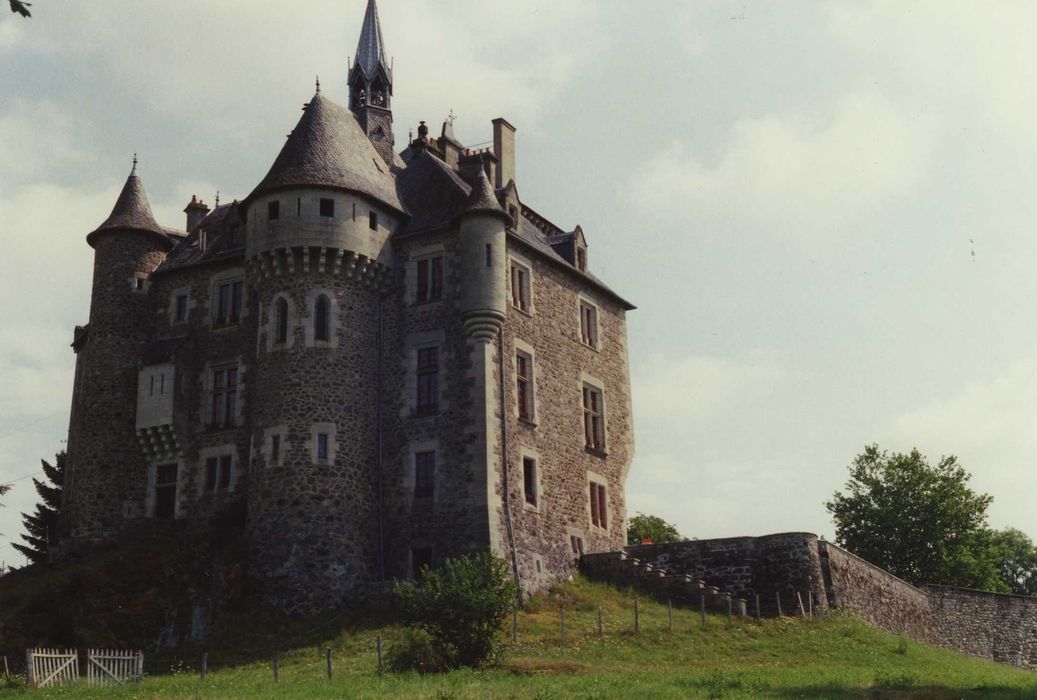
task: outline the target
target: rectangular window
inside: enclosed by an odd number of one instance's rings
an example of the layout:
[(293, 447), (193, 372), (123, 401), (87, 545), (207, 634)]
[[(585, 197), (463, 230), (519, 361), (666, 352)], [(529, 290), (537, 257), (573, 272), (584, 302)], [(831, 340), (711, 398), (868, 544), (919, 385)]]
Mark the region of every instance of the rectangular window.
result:
[(144, 288), (145, 283), (145, 279), (141, 277), (137, 277), (135, 280), (135, 289), (141, 292)]
[(271, 464), (276, 465), (280, 463), (281, 443), (281, 437), (278, 433), (271, 436), (271, 445), (270, 458)]
[(330, 198), (320, 198), (319, 203), (319, 214), (321, 217), (332, 218), (334, 217), (335, 201)]
[(175, 322), (185, 322), (187, 319), (187, 313), (188, 297), (186, 294), (176, 295), (175, 304), (175, 313), (174, 318)]
[(485, 244), (485, 266), (488, 268), (492, 266), (492, 244)]
[(165, 385), (164, 377), (164, 373), (161, 373), (160, 376), (159, 389), (159, 393), (160, 395), (164, 395), (164, 383)]
[(511, 285), (512, 305), (521, 310), (528, 312), (530, 308), (530, 274), (528, 268), (513, 262), (511, 266)]
[(579, 245), (576, 249), (576, 265), (579, 270), (584, 271), (586, 270), (586, 249)]
[(590, 482), (590, 493), (591, 521), (592, 525), (602, 528), (607, 528), (607, 504), (606, 485), (595, 482)]
[(526, 456), (523, 460), (523, 473), (524, 495), (526, 503), (536, 506), (538, 501), (537, 487), (536, 460)]
[(211, 426), (217, 428), (235, 425), (236, 420), (237, 380), (238, 368), (231, 367), (213, 370), (212, 377), (212, 391)]
[(443, 290), (443, 256), (437, 256), (418, 260), (416, 264), (417, 272), (417, 287), (415, 293), (416, 302), (436, 301), (442, 298)]
[(301, 198), (297, 198), (297, 216), (301, 216)]
[(528, 421), (532, 421), (534, 416), (533, 369), (533, 362), (532, 357), (519, 351), (516, 356), (517, 398), (519, 418)]
[(316, 437), (317, 459), (320, 460), (327, 460), (329, 452), (328, 447), (328, 441), (329, 435), (326, 433), (318, 433)]
[(154, 514), (156, 518), (171, 519), (175, 518), (175, 512), (177, 488), (178, 464), (165, 464), (157, 466), (155, 489), (155, 510)]
[(228, 490), (230, 486), (231, 478), (232, 455), (221, 455), (223, 456), (209, 457), (206, 461), (206, 492), (211, 493)]
[(602, 405), (603, 406), (601, 390), (589, 385), (583, 385), (583, 402), (586, 448), (601, 451), (605, 449), (604, 439)]
[(418, 349), (417, 354), (417, 395), (416, 410), (419, 415), (434, 414), (438, 412), (439, 402), (438, 372), (439, 366), (438, 357), (439, 347)]
[(280, 213), (280, 203), (277, 199), (273, 201), (268, 202), (268, 220), (275, 220), (279, 219)]
[(434, 485), (436, 454), (435, 450), (415, 454), (414, 462), (415, 470), (415, 481), (414, 494), (415, 498), (432, 498), (434, 494)]
[(154, 396), (155, 384), (155, 378), (152, 374), (149, 379), (150, 379), (149, 384), (149, 396)]
[(585, 302), (581, 302), (580, 307), (581, 339), (583, 343), (593, 348), (598, 348), (598, 328), (597, 309), (592, 305)]
[(372, 230), (378, 230), (378, 217), (377, 212), (371, 211), (369, 213), (369, 228)]
[(221, 284), (217, 287), (216, 323), (222, 325), (236, 323), (240, 320), (243, 294), (243, 281), (240, 280)]

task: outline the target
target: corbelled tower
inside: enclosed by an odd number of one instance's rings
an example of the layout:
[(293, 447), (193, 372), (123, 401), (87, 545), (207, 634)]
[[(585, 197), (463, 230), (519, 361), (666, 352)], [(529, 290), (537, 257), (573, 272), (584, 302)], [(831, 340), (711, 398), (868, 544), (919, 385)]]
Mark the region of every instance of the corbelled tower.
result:
[(377, 7), (375, 0), (369, 0), (359, 39), (356, 58), (349, 71), (350, 108), (354, 113), (363, 130), (385, 162), (391, 166), (394, 162), (395, 152), (392, 122), (391, 102), (393, 91), (392, 68), (387, 61)]
[(109, 217), (86, 238), (95, 251), (89, 324), (77, 338), (77, 380), (70, 432), (69, 461), (63, 507), (72, 541), (104, 540), (119, 531), (128, 518), (140, 517), (138, 505), (144, 501), (146, 467), (135, 433), (137, 376), (139, 360), (151, 334), (155, 315), (148, 293), (149, 277), (173, 247), (175, 239), (156, 222), (142, 184), (135, 157), (132, 170)]

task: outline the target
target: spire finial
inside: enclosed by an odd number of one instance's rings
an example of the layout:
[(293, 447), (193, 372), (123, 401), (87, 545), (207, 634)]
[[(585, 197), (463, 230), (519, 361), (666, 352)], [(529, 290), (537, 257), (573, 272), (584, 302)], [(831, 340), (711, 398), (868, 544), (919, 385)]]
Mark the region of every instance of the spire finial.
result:
[(220, 198), (220, 194), (219, 190), (217, 190), (215, 196), (215, 206), (219, 206)]
[(449, 112), (447, 120), (452, 127), (457, 117), (454, 113), (453, 109), (451, 108)]
[(138, 161), (138, 157), (136, 152), (134, 152), (132, 160), (132, 164), (131, 175), (135, 175), (137, 167)]
[(320, 85), (319, 75), (317, 75), (315, 80), (316, 90), (317, 95), (321, 92)]

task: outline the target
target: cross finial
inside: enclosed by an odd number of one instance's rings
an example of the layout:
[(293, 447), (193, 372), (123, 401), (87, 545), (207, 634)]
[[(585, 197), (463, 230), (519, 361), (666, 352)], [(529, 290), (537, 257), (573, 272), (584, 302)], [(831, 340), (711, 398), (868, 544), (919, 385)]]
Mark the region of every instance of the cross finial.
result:
[(452, 127), (457, 117), (451, 107), (448, 117), (448, 122), (449, 122)]
[(137, 153), (136, 152), (133, 154), (131, 174), (132, 175), (136, 174), (136, 170), (138, 161)]
[(215, 200), (215, 206), (219, 207), (220, 195), (219, 190), (216, 191)]
[(319, 75), (318, 75), (315, 80), (316, 86), (316, 91), (319, 95), (320, 91), (320, 86)]

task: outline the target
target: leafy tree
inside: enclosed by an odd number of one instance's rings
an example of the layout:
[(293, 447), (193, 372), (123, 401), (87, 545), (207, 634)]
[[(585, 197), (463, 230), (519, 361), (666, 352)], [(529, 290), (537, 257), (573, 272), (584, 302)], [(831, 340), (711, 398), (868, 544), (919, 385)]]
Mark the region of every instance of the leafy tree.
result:
[(60, 512), (63, 478), (66, 462), (66, 454), (63, 450), (56, 455), (54, 465), (49, 464), (46, 460), (41, 460), (42, 468), (49, 483), (33, 478), (33, 482), (41, 500), (32, 514), (21, 513), (26, 532), (20, 536), (26, 543), (25, 545), (12, 543), (12, 547), (23, 554), (33, 564), (47, 560), (51, 540), (55, 532)]
[(398, 582), (395, 589), (406, 624), (427, 634), (434, 652), (449, 668), (478, 667), (495, 658), (500, 650), (499, 632), (504, 620), (517, 607), (519, 590), (511, 578), (508, 564), (488, 551), (449, 560), (440, 569), (423, 568), (416, 582)]
[(1024, 595), (1037, 595), (1037, 548), (1026, 534), (1014, 528), (991, 532), (991, 544), (994, 559), (1000, 579), (1008, 592)]
[(985, 513), (993, 497), (973, 491), (967, 486), (970, 476), (953, 455), (944, 457), (933, 467), (915, 448), (908, 454), (881, 452), (877, 445), (870, 445), (849, 466), (850, 478), (843, 493), (838, 492), (825, 504), (836, 524), (836, 542), (869, 561), (914, 584), (931, 583), (994, 590), (1004, 589), (995, 565)]
[(668, 543), (684, 541), (688, 538), (683, 537), (674, 526), (658, 516), (643, 514), (639, 512), (628, 520), (628, 545), (640, 544), (644, 539), (651, 539), (653, 543)]

